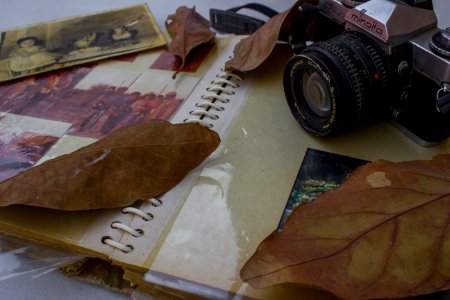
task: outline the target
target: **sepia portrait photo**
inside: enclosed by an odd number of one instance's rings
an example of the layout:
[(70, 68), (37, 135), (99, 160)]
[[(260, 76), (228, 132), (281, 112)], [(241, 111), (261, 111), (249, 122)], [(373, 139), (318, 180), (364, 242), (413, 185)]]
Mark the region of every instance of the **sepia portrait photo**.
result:
[(0, 81), (4, 81), (47, 71), (80, 64), (97, 60), (166, 45), (166, 41), (146, 4), (141, 4), (131, 7), (84, 16), (29, 26), (0, 33)]

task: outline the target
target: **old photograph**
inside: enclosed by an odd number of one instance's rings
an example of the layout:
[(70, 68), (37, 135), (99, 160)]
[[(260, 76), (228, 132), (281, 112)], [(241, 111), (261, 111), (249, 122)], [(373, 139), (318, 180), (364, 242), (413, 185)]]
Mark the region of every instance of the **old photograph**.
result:
[(39, 24), (0, 33), (0, 81), (4, 81), (52, 70), (84, 63), (161, 46), (166, 44), (165, 38), (159, 29), (147, 5), (141, 4), (132, 7), (85, 16)]

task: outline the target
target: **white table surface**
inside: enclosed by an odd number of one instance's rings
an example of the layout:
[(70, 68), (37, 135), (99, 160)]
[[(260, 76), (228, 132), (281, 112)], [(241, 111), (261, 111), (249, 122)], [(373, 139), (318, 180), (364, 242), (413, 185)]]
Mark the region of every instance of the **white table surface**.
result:
[[(50, 20), (81, 15), (93, 12), (123, 7), (143, 2), (147, 2), (160, 27), (164, 30), (164, 22), (169, 14), (173, 14), (178, 6), (185, 5), (192, 8), (195, 4), (196, 11), (205, 17), (209, 19), (209, 8), (215, 8), (225, 9), (251, 2), (256, 2), (265, 4), (280, 12), (285, 10), (295, 3), (295, 0), (268, 0), (252, 1), (232, 0), (221, 1), (213, 0), (209, 1), (205, 0), (197, 1), (151, 0), (146, 1), (140, 0), (77, 0), (73, 1), (61, 0), (0, 0), (0, 31), (8, 29)], [(0, 281), (0, 299), (63, 299), (67, 300), (76, 299), (130, 299), (130, 297), (116, 293), (94, 285), (65, 277), (58, 272), (51, 272), (34, 279), (19, 277)], [(445, 0), (434, 1), (439, 20), (439, 27), (444, 28), (450, 26), (450, 7)]]

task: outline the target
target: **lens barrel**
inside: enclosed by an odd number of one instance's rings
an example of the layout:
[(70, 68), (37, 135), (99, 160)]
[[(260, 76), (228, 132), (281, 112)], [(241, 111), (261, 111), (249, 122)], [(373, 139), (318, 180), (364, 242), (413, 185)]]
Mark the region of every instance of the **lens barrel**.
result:
[(327, 41), (317, 42), (306, 48), (299, 54), (294, 56), (289, 59), (285, 68), (283, 80), (285, 95), (292, 113), (303, 128), (315, 135), (323, 136), (344, 130), (376, 116), (388, 108), (389, 84), (389, 64), (383, 52), (374, 41), (359, 32), (345, 32)]

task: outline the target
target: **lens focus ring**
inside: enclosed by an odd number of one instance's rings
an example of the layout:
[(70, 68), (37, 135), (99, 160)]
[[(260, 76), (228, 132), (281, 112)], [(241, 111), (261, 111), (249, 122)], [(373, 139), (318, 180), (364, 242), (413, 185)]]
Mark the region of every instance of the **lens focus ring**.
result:
[(327, 41), (317, 43), (307, 48), (299, 55), (292, 57), (286, 66), (284, 82), (285, 93), (292, 113), (302, 126), (308, 131), (319, 136), (331, 134), (359, 123), (378, 113), (378, 107), (382, 106), (380, 99), (387, 98), (382, 96), (388, 89), (388, 70), (386, 60), (382, 51), (372, 40), (357, 33), (346, 32)]

